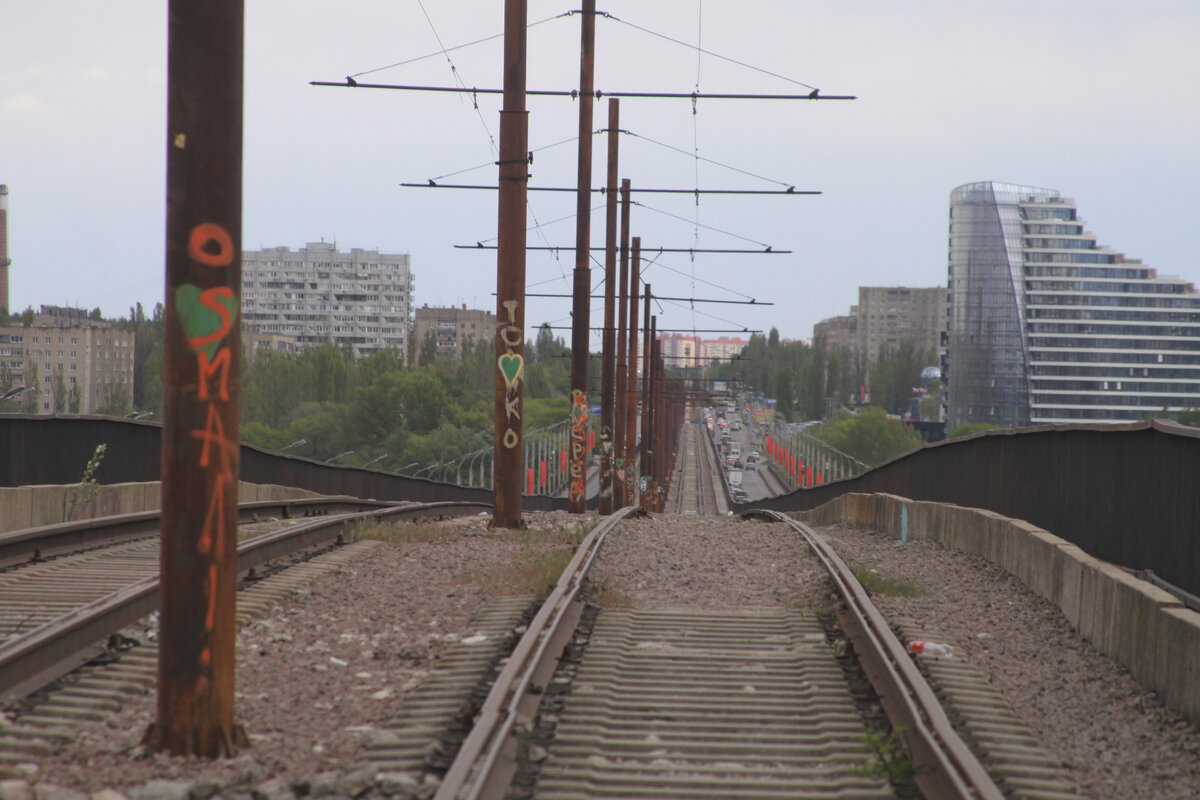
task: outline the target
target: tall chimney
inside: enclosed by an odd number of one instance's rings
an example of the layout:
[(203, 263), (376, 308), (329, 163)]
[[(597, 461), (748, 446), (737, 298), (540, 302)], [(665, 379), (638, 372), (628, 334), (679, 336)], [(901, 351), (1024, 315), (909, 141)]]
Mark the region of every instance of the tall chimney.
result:
[(9, 268), (10, 261), (8, 257), (7, 228), (8, 192), (7, 186), (0, 184), (0, 308), (5, 309), (11, 314), (12, 310), (9, 305)]

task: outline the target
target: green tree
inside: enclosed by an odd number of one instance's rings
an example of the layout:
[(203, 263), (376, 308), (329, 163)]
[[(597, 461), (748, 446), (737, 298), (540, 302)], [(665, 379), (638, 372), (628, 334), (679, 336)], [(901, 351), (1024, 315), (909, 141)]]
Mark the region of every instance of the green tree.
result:
[(946, 436), (950, 439), (969, 436), (998, 428), (988, 423), (979, 422), (978, 423), (967, 423), (958, 426)]
[(22, 396), (22, 411), (27, 414), (36, 414), (39, 410), (39, 402), (41, 394), (39, 379), (39, 371), (36, 363), (31, 359), (27, 361), (28, 367), (25, 378), (25, 385), (30, 388)]
[(132, 410), (129, 397), (129, 389), (123, 380), (109, 382), (104, 384), (101, 391), (101, 401), (95, 410), (98, 414), (113, 416), (124, 416)]
[(327, 342), (318, 347), (307, 350), (304, 354), (304, 359), (307, 363), (310, 376), (310, 399), (320, 402), (340, 402), (346, 399), (346, 387), (350, 367), (353, 363), (353, 354), (347, 354), (331, 342)]
[(430, 431), (436, 428), (442, 419), (447, 403), (447, 394), (441, 382), (428, 371), (388, 373), (370, 386), (359, 388), (349, 405), (346, 422), (352, 437), (361, 442), (381, 442), (397, 430)]
[(776, 401), (776, 411), (788, 422), (795, 421), (795, 408), (794, 391), (792, 385), (792, 370), (785, 368), (780, 368), (776, 375), (774, 392)]
[(922, 438), (912, 427), (897, 420), (888, 419), (887, 415), (880, 407), (862, 408), (856, 416), (850, 416), (824, 428), (817, 436), (837, 449), (875, 467), (922, 445)]
[(871, 403), (891, 413), (901, 414), (907, 411), (913, 388), (919, 384), (921, 370), (933, 363), (934, 357), (931, 352), (919, 350), (913, 340), (903, 340), (896, 349), (882, 348), (879, 357), (870, 372)]
[(418, 365), (422, 367), (431, 366), (436, 363), (438, 356), (438, 343), (435, 331), (429, 328), (426, 332), (421, 342), (418, 357)]
[(63, 365), (60, 363), (55, 367), (52, 383), (52, 408), (54, 413), (58, 414), (66, 412), (68, 405), (68, 395)]
[(82, 399), (82, 394), (78, 382), (71, 385), (68, 397), (68, 413), (77, 414), (81, 413)]

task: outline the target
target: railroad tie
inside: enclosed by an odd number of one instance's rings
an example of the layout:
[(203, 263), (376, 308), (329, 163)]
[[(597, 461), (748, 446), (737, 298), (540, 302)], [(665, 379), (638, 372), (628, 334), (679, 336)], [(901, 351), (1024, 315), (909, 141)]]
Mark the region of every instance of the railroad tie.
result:
[(904, 643), (919, 640), (945, 642), (954, 646), (953, 657), (945, 658), (922, 655), (916, 656), (918, 665), (945, 708), (955, 728), (968, 744), (994, 781), (1009, 795), (1030, 800), (1078, 800), (1080, 796), (1062, 761), (1046, 753), (1027, 725), (1018, 718), (1010, 705), (981, 670), (966, 658), (962, 649), (939, 632), (923, 627), (911, 620), (902, 618), (892, 621)]

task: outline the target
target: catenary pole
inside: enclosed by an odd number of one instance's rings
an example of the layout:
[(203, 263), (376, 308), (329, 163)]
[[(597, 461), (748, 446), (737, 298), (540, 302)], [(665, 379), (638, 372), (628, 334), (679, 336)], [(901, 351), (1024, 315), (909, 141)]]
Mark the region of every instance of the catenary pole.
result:
[(627, 438), (627, 417), (626, 413), (628, 369), (627, 364), (627, 344), (629, 319), (628, 304), (629, 238), (630, 209), (629, 200), (630, 181), (624, 178), (621, 185), (621, 232), (617, 340), (616, 345), (617, 355), (615, 391), (614, 462), (614, 507), (621, 508), (629, 504), (628, 484), (626, 480)]
[(504, 103), (501, 111), (498, 216), (496, 373), (495, 388), (493, 481), (495, 498), (492, 525), (499, 528), (517, 528), (521, 527), (524, 351), (526, 224), (528, 115), (525, 106), (527, 35), (527, 0), (505, 0), (504, 70)]
[(156, 721), (147, 729), (144, 743), (149, 750), (210, 758), (232, 755), (237, 747), (248, 745), (244, 731), (234, 721), (239, 441), (240, 328), (243, 60), (244, 12), (242, 0), (215, 0), (205, 3), (171, 0), (168, 13), (168, 52), (166, 280), (163, 387), (161, 574)]
[(590, 285), (590, 193), (592, 174), (592, 148), (595, 0), (584, 0), (581, 18), (581, 55), (579, 105), (578, 166), (576, 228), (576, 254), (573, 282), (572, 346), (571, 361), (571, 420), (570, 478), (568, 508), (570, 513), (584, 513), (586, 505), (589, 406), (588, 397)]
[(625, 441), (626, 463), (625, 479), (627, 490), (627, 504), (633, 504), (637, 497), (638, 454), (638, 438), (639, 432), (637, 411), (638, 337), (639, 324), (638, 320), (640, 288), (640, 237), (632, 237), (631, 253), (629, 307), (629, 332), (627, 365)]
[(613, 472), (614, 456), (616, 347), (614, 323), (617, 258), (618, 218), (618, 161), (619, 99), (611, 98), (608, 103), (606, 237), (601, 377), (600, 476), (598, 510), (601, 515), (608, 515), (614, 512), (614, 487)]

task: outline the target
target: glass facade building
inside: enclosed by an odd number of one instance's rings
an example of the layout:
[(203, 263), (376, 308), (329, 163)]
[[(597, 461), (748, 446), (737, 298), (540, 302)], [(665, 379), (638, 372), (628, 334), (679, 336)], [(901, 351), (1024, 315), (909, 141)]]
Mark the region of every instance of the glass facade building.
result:
[(1076, 205), (1054, 190), (994, 182), (961, 185), (951, 193), (949, 235), (948, 306), (944, 361), (948, 429), (972, 421), (1013, 428), (1038, 423), (1137, 420), (1158, 412), (1200, 407), (1200, 297), (1192, 285), (1176, 278), (1158, 277), (1154, 270), (1098, 243), (1077, 215)]

